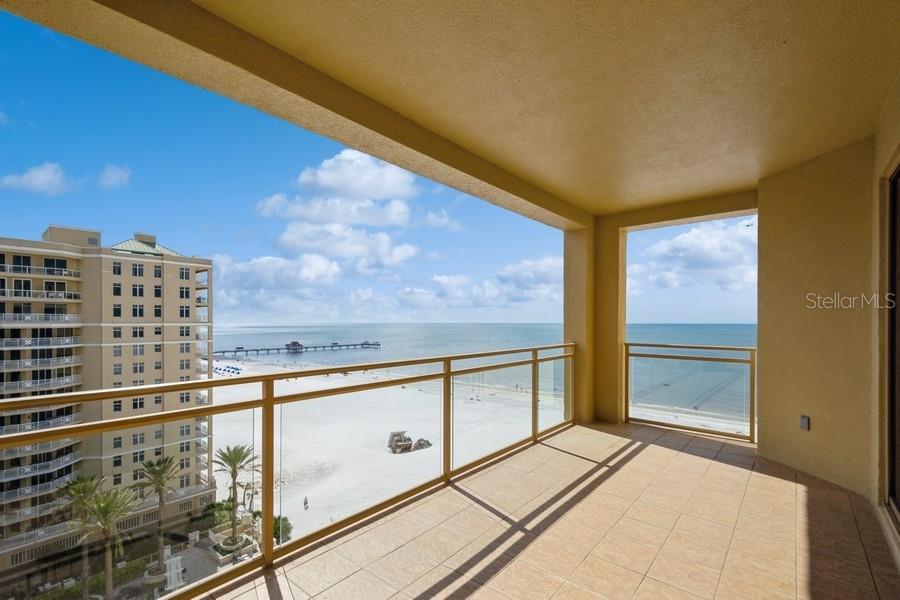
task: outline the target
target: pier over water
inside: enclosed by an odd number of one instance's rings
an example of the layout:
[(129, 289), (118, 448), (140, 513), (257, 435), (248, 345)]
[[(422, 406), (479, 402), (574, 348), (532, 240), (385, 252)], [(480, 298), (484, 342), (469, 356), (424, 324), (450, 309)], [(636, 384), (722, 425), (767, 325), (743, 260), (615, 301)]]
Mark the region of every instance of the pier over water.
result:
[(239, 346), (230, 350), (217, 350), (213, 352), (213, 356), (233, 356), (255, 354), (255, 355), (277, 353), (300, 354), (298, 353), (321, 351), (331, 351), (355, 349), (380, 349), (381, 343), (376, 341), (374, 342), (366, 341), (354, 343), (348, 343), (342, 344), (335, 342), (331, 344), (311, 345), (305, 345), (293, 340), (282, 347), (256, 348), (247, 348)]

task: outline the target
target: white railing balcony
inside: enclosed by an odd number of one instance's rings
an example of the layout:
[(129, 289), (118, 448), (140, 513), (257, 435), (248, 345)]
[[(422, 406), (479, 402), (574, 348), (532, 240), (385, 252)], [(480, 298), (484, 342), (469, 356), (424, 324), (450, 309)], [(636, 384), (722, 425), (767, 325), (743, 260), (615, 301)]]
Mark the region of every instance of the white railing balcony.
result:
[(199, 307), (203, 307), (208, 306), (208, 297), (196, 297), (195, 301), (195, 305)]
[(0, 481), (6, 481), (28, 477), (52, 471), (64, 466), (73, 464), (81, 460), (81, 453), (76, 451), (49, 461), (11, 468), (0, 471)]
[(195, 441), (195, 446), (197, 454), (200, 455), (208, 454), (209, 448), (207, 442), (202, 440)]
[(81, 323), (81, 314), (53, 314), (31, 313), (0, 313), (0, 326), (17, 327), (23, 327), (33, 323), (43, 326), (66, 325), (76, 326)]
[(0, 501), (5, 502), (9, 502), (32, 496), (45, 494), (53, 492), (63, 487), (69, 482), (74, 480), (75, 476), (71, 474), (59, 478), (49, 482), (30, 486), (26, 486), (0, 493)]
[(0, 338), (0, 348), (20, 348), (41, 347), (64, 346), (74, 346), (81, 345), (81, 340), (80, 336), (68, 336), (64, 337), (49, 337), (27, 338)]
[(201, 391), (197, 392), (195, 396), (197, 405), (205, 405), (209, 404), (209, 395), (207, 391)]
[(59, 523), (46, 527), (36, 529), (12, 536), (0, 540), (0, 550), (5, 551), (18, 547), (30, 544), (39, 539), (43, 542), (50, 541), (54, 538), (66, 533), (78, 533), (79, 530), (76, 523), (67, 520), (67, 522)]
[(65, 499), (57, 499), (39, 505), (6, 512), (0, 514), (0, 526), (4, 526), (57, 512), (69, 504)]
[(0, 264), (0, 273), (6, 273), (47, 277), (63, 277), (80, 278), (82, 273), (78, 270), (32, 266), (23, 266), (4, 264)]
[(47, 300), (80, 300), (81, 296), (80, 292), (59, 291), (39, 290), (16, 290), (15, 289), (0, 289), (0, 298), (26, 299)]
[(82, 358), (80, 355), (67, 356), (50, 358), (33, 358), (14, 360), (0, 361), (0, 371), (17, 371), (58, 367), (82, 365)]
[(7, 460), (40, 453), (49, 452), (68, 446), (75, 444), (77, 442), (72, 438), (63, 438), (47, 442), (28, 444), (5, 449), (0, 452), (0, 459)]
[(81, 383), (81, 375), (70, 375), (56, 378), (24, 380), (4, 382), (0, 382), (0, 392), (8, 393), (25, 392), (40, 389), (48, 389), (78, 385)]
[(8, 425), (0, 427), (0, 434), (4, 435), (21, 433), (57, 427), (77, 423), (81, 421), (81, 416), (78, 412), (73, 414), (63, 416), (52, 419), (36, 421), (30, 421), (25, 423)]

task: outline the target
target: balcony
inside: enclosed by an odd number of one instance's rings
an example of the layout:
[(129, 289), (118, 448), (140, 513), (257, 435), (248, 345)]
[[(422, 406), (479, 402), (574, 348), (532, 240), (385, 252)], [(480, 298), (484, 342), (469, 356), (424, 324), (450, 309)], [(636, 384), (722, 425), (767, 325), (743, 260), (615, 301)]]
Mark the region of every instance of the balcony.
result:
[(44, 379), (25, 380), (5, 382), (0, 382), (0, 392), (7, 393), (17, 393), (28, 392), (34, 390), (39, 390), (80, 385), (81, 379), (80, 374), (60, 377)]
[(7, 264), (0, 264), (0, 273), (6, 273), (14, 275), (27, 275), (40, 277), (57, 278), (70, 278), (77, 279), (81, 277), (81, 272), (78, 270), (40, 267), (11, 265)]
[[(37, 421), (31, 421), (19, 424), (8, 425), (0, 427), (0, 434), (5, 435), (22, 433), (49, 429), (65, 425), (75, 424), (81, 422), (81, 415), (77, 413), (52, 419)], [(16, 400), (2, 401), (5, 410), (16, 410), (12, 405), (18, 401)]]
[(57, 499), (39, 505), (0, 513), (0, 526), (5, 526), (20, 522), (55, 513), (68, 504), (66, 500), (61, 499)]
[(49, 461), (11, 468), (0, 471), (0, 481), (7, 481), (29, 477), (49, 472), (54, 471), (64, 466), (75, 464), (81, 460), (81, 453), (77, 451)]
[(208, 307), (208, 297), (206, 296), (199, 296), (195, 298), (195, 306), (200, 307)]
[(10, 551), (14, 549), (29, 545), (39, 541), (44, 542), (50, 541), (66, 533), (74, 535), (78, 534), (78, 528), (73, 522), (64, 522), (45, 527), (36, 529), (7, 537), (0, 541), (0, 551)]
[(81, 296), (80, 292), (59, 291), (33, 290), (26, 290), (0, 289), (0, 298), (15, 299), (49, 300), (54, 301), (81, 301)]
[(200, 391), (195, 394), (195, 401), (198, 406), (204, 406), (209, 404), (209, 393), (206, 391)]
[(26, 486), (4, 492), (0, 492), (0, 502), (5, 503), (15, 501), (34, 496), (46, 494), (57, 491), (76, 477), (73, 475), (67, 475), (49, 482), (36, 485)]
[(35, 358), (0, 361), (0, 372), (9, 371), (18, 371), (59, 367), (72, 366), (77, 366), (82, 364), (82, 357), (78, 355), (51, 358)]
[(62, 438), (47, 442), (30, 444), (6, 449), (0, 451), (0, 458), (6, 460), (40, 453), (49, 452), (78, 443), (73, 438)]
[(30, 313), (0, 313), (0, 327), (6, 327), (15, 328), (26, 327), (33, 323), (36, 326), (43, 327), (66, 326), (78, 326), (81, 322), (81, 314), (52, 314)]
[(0, 339), (0, 348), (22, 348), (41, 347), (45, 348), (56, 347), (64, 347), (81, 346), (81, 336), (68, 336), (66, 337), (50, 337), (28, 338), (4, 338)]

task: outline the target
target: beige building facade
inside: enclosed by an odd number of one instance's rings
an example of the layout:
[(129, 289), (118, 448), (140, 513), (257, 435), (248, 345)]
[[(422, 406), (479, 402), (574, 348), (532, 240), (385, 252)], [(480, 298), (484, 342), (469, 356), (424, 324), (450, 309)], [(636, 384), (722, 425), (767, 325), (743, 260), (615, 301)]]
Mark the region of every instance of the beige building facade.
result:
[[(157, 383), (194, 380), (209, 376), (212, 345), (211, 260), (184, 256), (158, 243), (155, 236), (138, 233), (131, 240), (103, 247), (100, 231), (50, 226), (39, 241), (0, 238), (0, 399), (95, 389), (136, 387)], [(79, 475), (104, 475), (106, 487), (130, 486), (141, 479), (141, 463), (172, 455), (181, 467), (167, 499), (166, 522), (199, 512), (216, 498), (209, 455), (212, 423), (206, 417), (94, 435), (84, 439), (71, 438), (4, 450), (0, 459), (0, 573), (35, 566), (35, 559), (79, 545), (80, 535), (67, 526), (68, 512), (58, 490)], [(208, 391), (143, 396), (138, 388), (129, 400), (9, 410), (0, 415), (2, 432), (11, 433), (203, 405), (212, 401)], [(125, 524), (127, 530), (156, 526), (159, 520), (156, 495), (147, 492), (137, 512)]]

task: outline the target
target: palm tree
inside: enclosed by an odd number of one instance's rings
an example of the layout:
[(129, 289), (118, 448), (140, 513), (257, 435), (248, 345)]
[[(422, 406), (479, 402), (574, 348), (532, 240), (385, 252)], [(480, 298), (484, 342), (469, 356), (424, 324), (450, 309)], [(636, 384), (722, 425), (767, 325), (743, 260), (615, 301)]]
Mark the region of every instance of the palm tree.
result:
[(166, 495), (172, 489), (169, 482), (175, 479), (179, 470), (179, 466), (171, 456), (165, 456), (156, 461), (148, 461), (143, 463), (141, 469), (143, 478), (136, 483), (132, 487), (139, 489), (150, 489), (157, 494), (158, 500), (158, 550), (157, 573), (165, 573), (164, 554), (165, 542), (163, 524), (163, 519), (166, 503)]
[(113, 600), (113, 549), (119, 555), (122, 551), (122, 534), (119, 529), (119, 522), (133, 512), (138, 504), (139, 500), (132, 490), (115, 488), (95, 495), (88, 507), (88, 514), (103, 539), (105, 548), (105, 594), (107, 599)]
[(67, 484), (61, 491), (61, 496), (69, 502), (68, 506), (72, 509), (72, 516), (75, 523), (81, 528), (83, 535), (81, 542), (82, 556), (82, 567), (81, 588), (83, 600), (88, 600), (90, 572), (88, 539), (94, 527), (90, 520), (89, 508), (105, 479), (95, 476), (86, 477), (80, 476)]
[(237, 503), (238, 478), (241, 472), (252, 470), (255, 462), (259, 460), (257, 456), (253, 454), (253, 448), (249, 445), (230, 446), (216, 450), (213, 462), (217, 467), (216, 472), (222, 472), (228, 474), (231, 479), (231, 517), (232, 533), (230, 544), (238, 544), (237, 527)]

